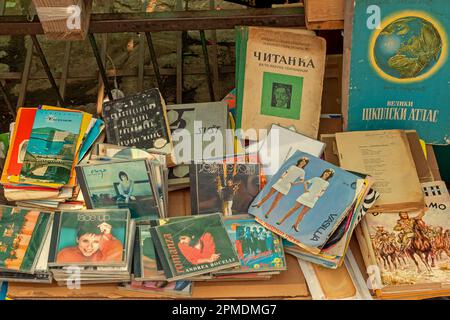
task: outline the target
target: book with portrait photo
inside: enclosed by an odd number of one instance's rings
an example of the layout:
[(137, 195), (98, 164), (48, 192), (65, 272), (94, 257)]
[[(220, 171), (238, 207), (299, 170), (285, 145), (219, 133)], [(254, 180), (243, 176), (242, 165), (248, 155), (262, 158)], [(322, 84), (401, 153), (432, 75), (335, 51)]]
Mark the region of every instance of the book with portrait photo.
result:
[(134, 147), (150, 151), (162, 152), (169, 155), (172, 151), (172, 141), (167, 118), (165, 103), (158, 89), (154, 88), (141, 93), (110, 101), (104, 103), (102, 110), (106, 128), (107, 141), (112, 144), (116, 144), (120, 146)]
[(145, 159), (137, 159), (137, 160), (93, 162), (77, 166), (76, 169), (77, 176), (86, 205), (89, 209), (112, 208), (129, 208), (132, 218), (139, 218), (146, 219), (151, 218), (155, 219), (160, 217), (159, 196), (155, 196), (157, 188), (155, 180), (152, 174), (152, 163)]
[(240, 266), (229, 270), (220, 271), (216, 274), (232, 273), (263, 272), (281, 271), (286, 270), (286, 264), (282, 240), (278, 235), (265, 228), (260, 224), (256, 222), (253, 216), (246, 214), (244, 215), (238, 215), (230, 217), (224, 217), (224, 224), (231, 240), (235, 247), (240, 262)]
[[(245, 131), (249, 129), (269, 129), (272, 124), (277, 124), (285, 127), (294, 126), (297, 132), (313, 139), (317, 138), (320, 117), (326, 52), (326, 44), (324, 39), (316, 36), (313, 32), (295, 29), (240, 26), (236, 28), (236, 88), (237, 92), (236, 105), (236, 127)], [(248, 139), (255, 139), (247, 135)]]
[(128, 209), (104, 209), (102, 210), (64, 211), (55, 213), (51, 247), (49, 257), (49, 266), (54, 267), (69, 266), (73, 265), (80, 266), (102, 266), (123, 267), (128, 264), (129, 252), (130, 235), (132, 234), (130, 226), (130, 214)]
[(339, 225), (354, 208), (360, 199), (362, 193), (366, 192), (367, 187), (360, 177), (306, 153), (297, 150), (280, 168), (254, 200), (249, 210), (259, 223), (293, 243), (314, 254), (320, 253), (321, 249)]
[(151, 228), (151, 236), (156, 248), (157, 253), (161, 260), (165, 275), (168, 281), (183, 279), (233, 267), (238, 266), (240, 262), (235, 249), (227, 233), (220, 214), (216, 213), (197, 217), (182, 221), (166, 224)]
[(260, 165), (257, 160), (257, 154), (252, 155), (241, 155), (218, 159), (210, 159), (206, 161), (191, 163), (190, 168), (191, 196), (191, 208), (192, 214), (204, 214), (217, 212), (221, 212), (225, 216), (236, 214), (244, 214), (248, 212), (249, 206), (260, 190), (261, 182), (261, 178)]

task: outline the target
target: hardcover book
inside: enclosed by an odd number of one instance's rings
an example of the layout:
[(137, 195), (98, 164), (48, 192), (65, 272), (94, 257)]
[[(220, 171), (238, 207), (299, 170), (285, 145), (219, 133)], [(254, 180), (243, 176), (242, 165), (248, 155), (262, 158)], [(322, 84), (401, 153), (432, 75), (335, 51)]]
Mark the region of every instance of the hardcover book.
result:
[(316, 36), (305, 30), (252, 27), (237, 27), (236, 47), (237, 107), (236, 127), (244, 130), (253, 129), (268, 129), (274, 123), (286, 127), (293, 125), (296, 131), (311, 138), (317, 139), (320, 116), (326, 53), (326, 44), (324, 39)]
[(249, 213), (253, 215), (259, 223), (293, 243), (314, 254), (318, 254), (329, 238), (357, 203), (362, 193), (364, 184), (359, 177), (342, 169), (303, 152), (297, 150), (280, 168), (255, 199), (249, 209)]
[(42, 249), (52, 221), (52, 215), (48, 212), (42, 212), (38, 210), (26, 209), (16, 207), (4, 206), (0, 206), (0, 271), (34, 274)]
[(157, 253), (161, 260), (166, 277), (169, 281), (182, 279), (191, 277), (233, 267), (239, 265), (239, 260), (225, 228), (220, 214), (211, 214), (184, 221), (170, 223), (155, 227), (151, 229), (151, 235), (155, 245)]
[(450, 197), (444, 181), (422, 183), (422, 189), (426, 200), (427, 208), (422, 211), (373, 213), (368, 213), (357, 228), (357, 237), (366, 266), (371, 269), (370, 286), (380, 298), (405, 298), (416, 295), (441, 296), (448, 296), (450, 289), (448, 285), (450, 278), (450, 259), (448, 246), (450, 218)]
[(110, 208), (129, 208), (132, 218), (151, 218), (155, 219), (160, 217), (158, 202), (158, 196), (155, 197), (155, 188), (152, 175), (151, 164), (148, 160), (143, 159), (139, 160), (117, 161), (108, 161), (104, 163), (97, 162), (76, 166), (76, 172), (80, 186), (87, 208), (91, 209)]
[(191, 164), (190, 169), (191, 195), (191, 208), (192, 214), (201, 214), (219, 212), (226, 216), (234, 214), (239, 214), (248, 213), (249, 206), (260, 190), (260, 165), (258, 164), (256, 155), (253, 155), (245, 161), (245, 156), (238, 156), (235, 158), (229, 158), (205, 161)]
[[(450, 94), (448, 87), (450, 79), (450, 65), (448, 55), (450, 24), (450, 7), (447, 0), (432, 0), (428, 1), (416, 0), (395, 1), (375, 0), (347, 1), (345, 24), (344, 48), (343, 103), (344, 126), (350, 131), (361, 130), (394, 129), (415, 129), (421, 138), (430, 144), (449, 144), (450, 112), (448, 105)], [(371, 14), (366, 13), (368, 9), (373, 10)]]
[(237, 254), (240, 262), (240, 266), (230, 270), (226, 270), (218, 273), (233, 273), (256, 272), (265, 272), (286, 270), (286, 264), (282, 242), (280, 237), (257, 223), (253, 217), (249, 215), (238, 215), (231, 217), (224, 217), (224, 223), (229, 236), (236, 249)]
[(151, 151), (163, 152), (169, 155), (172, 151), (172, 142), (166, 112), (166, 107), (163, 99), (158, 89), (151, 89), (142, 93), (111, 101), (104, 103), (102, 112), (106, 127), (106, 131), (108, 143), (115, 144), (121, 146), (134, 147)]
[(49, 266), (68, 266), (72, 265), (85, 266), (123, 266), (127, 264), (128, 249), (130, 238), (130, 214), (128, 209), (106, 209), (103, 210), (67, 211), (57, 212), (55, 215), (52, 238), (52, 244), (49, 257)]

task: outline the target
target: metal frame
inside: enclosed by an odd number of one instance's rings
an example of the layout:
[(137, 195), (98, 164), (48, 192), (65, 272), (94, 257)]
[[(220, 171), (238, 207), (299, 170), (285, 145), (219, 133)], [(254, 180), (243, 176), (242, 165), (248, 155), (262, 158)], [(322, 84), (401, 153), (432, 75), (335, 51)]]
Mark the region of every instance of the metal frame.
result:
[[(28, 46), (23, 73), (12, 73), (0, 74), (0, 80), (20, 79), (21, 83), (17, 107), (24, 105), (28, 80), (43, 77), (30, 77), (30, 68), (34, 52), (38, 55), (60, 106), (64, 106), (64, 99), (67, 81), (71, 79), (77, 79), (99, 78), (98, 110), (100, 114), (104, 90), (111, 101), (113, 98), (108, 77), (115, 76), (133, 76), (138, 78), (138, 88), (142, 90), (144, 76), (155, 76), (159, 88), (163, 92), (163, 86), (162, 75), (176, 75), (176, 102), (182, 104), (183, 74), (206, 74), (210, 98), (213, 102), (219, 95), (219, 83), (220, 73), (234, 71), (229, 68), (219, 68), (217, 61), (217, 47), (215, 29), (230, 29), (240, 25), (291, 27), (305, 27), (304, 8), (251, 9), (233, 10), (213, 10), (215, 6), (215, 0), (210, 0), (210, 10), (198, 11), (189, 11), (187, 5), (184, 9), (179, 1), (175, 12), (134, 13), (130, 14), (106, 13), (91, 15), (88, 37), (95, 58), (98, 66), (98, 74), (85, 76), (69, 76), (68, 71), (70, 56), (71, 44), (67, 43), (63, 64), (62, 72), (59, 78), (54, 76), (51, 71), (36, 35), (43, 34), (41, 25), (37, 17), (30, 21), (24, 16), (0, 16), (0, 35), (8, 35), (12, 36), (29, 35), (33, 42)], [(137, 72), (130, 72), (122, 70), (107, 70), (105, 60), (107, 48), (106, 38), (108, 33), (118, 33), (135, 32), (140, 34), (139, 62)], [(176, 69), (163, 69), (159, 67), (151, 33), (160, 31), (178, 31), (176, 44), (177, 50), (177, 64)], [(183, 64), (183, 40), (182, 31), (199, 30), (204, 62), (204, 72), (194, 69), (184, 71)], [(144, 34), (149, 49), (152, 68), (144, 66), (145, 49), (142, 45), (144, 41)], [(208, 53), (208, 46), (204, 30), (212, 30), (211, 38), (212, 56)], [(103, 34), (100, 51), (94, 38), (97, 33)], [(4, 96), (6, 102), (7, 93), (3, 86)], [(58, 88), (55, 79), (60, 79)], [(8, 99), (7, 106), (12, 105)]]

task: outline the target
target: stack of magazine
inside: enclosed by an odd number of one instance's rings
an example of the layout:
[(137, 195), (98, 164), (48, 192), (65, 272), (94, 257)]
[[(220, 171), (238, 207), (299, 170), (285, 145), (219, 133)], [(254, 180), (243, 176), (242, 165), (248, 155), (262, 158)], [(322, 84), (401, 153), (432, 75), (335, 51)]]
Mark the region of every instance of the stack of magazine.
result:
[(286, 240), (286, 251), (306, 260), (332, 268), (336, 268), (342, 264), (354, 228), (361, 218), (366, 197), (376, 197), (371, 188), (374, 180), (369, 176), (351, 173), (304, 152), (296, 151), (277, 171), (251, 204), (249, 211), (261, 225), (276, 233)]
[(90, 114), (75, 110), (46, 106), (42, 106), (38, 108), (19, 108), (16, 121), (12, 128), (8, 152), (5, 161), (1, 178), (1, 182), (5, 190), (4, 194), (7, 200), (14, 201), (19, 205), (29, 207), (34, 207), (46, 209), (80, 208), (83, 204), (78, 197), (76, 185), (74, 168), (88, 152), (94, 143), (101, 135), (104, 125), (102, 120), (94, 118)]
[(97, 210), (55, 212), (48, 263), (50, 269), (56, 281), (65, 284), (100, 283), (129, 281), (131, 270), (135, 226), (128, 209), (102, 209)]

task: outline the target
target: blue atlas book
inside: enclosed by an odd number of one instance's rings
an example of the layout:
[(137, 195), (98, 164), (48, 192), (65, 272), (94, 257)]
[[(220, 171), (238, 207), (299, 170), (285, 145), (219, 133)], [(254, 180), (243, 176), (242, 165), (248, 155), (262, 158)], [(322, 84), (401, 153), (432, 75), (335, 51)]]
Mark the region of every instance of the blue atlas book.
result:
[(450, 141), (450, 117), (449, 98), (450, 64), (448, 56), (450, 25), (450, 2), (446, 0), (358, 0), (347, 2), (344, 51), (344, 70), (343, 103), (344, 125), (350, 131), (388, 129), (415, 129), (426, 143), (447, 145)]
[(356, 188), (359, 177), (311, 155), (298, 151), (285, 162), (255, 199), (249, 209), (249, 213), (255, 216), (256, 220), (267, 228), (299, 246), (313, 253), (319, 253), (329, 238), (349, 212), (362, 190)]

